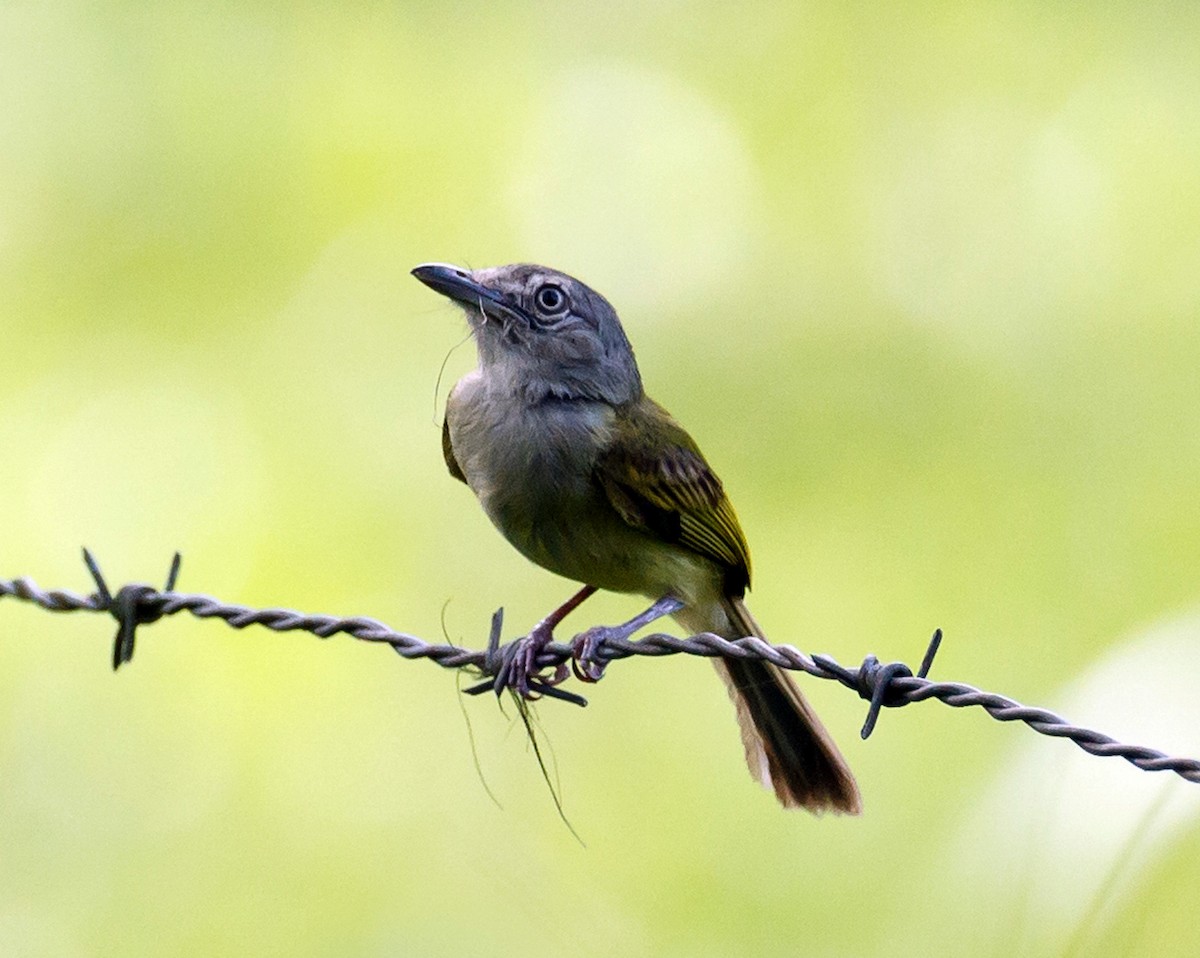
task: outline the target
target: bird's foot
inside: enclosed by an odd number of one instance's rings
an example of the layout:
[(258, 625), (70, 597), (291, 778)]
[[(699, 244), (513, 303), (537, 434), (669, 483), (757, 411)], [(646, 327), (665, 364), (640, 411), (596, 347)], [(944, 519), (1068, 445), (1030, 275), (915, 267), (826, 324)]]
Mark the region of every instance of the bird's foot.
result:
[(663, 617), (679, 611), (684, 607), (684, 603), (669, 594), (658, 600), (647, 610), (625, 623), (615, 626), (598, 626), (590, 628), (576, 636), (572, 642), (572, 670), (579, 680), (591, 683), (598, 682), (602, 676), (609, 660), (602, 654), (602, 646), (608, 642), (623, 642), (639, 630)]
[(569, 675), (567, 665), (562, 663), (554, 667), (553, 673), (538, 665), (538, 657), (553, 641), (553, 623), (544, 618), (527, 635), (513, 641), (506, 652), (505, 660), (496, 675), (494, 685), (497, 692), (509, 687), (524, 699), (538, 698), (543, 690), (561, 684)]
[(565, 662), (556, 666), (552, 672), (545, 674), (547, 667), (539, 667), (538, 660), (543, 651), (552, 644), (554, 628), (574, 609), (597, 590), (589, 584), (540, 621), (527, 635), (513, 641), (505, 652), (504, 659), (494, 678), (493, 687), (497, 694), (509, 687), (524, 699), (535, 699), (545, 694), (574, 699), (578, 697), (555, 688), (569, 677), (570, 672)]

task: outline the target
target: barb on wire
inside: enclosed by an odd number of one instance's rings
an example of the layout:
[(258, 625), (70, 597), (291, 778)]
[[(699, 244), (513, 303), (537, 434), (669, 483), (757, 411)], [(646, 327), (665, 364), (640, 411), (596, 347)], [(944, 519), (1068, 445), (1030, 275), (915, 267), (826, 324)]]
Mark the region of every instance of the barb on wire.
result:
[[(161, 594), (152, 587), (144, 584), (132, 584), (122, 587), (115, 596), (111, 594), (98, 564), (89, 550), (85, 548), (83, 552), (84, 561), (97, 587), (96, 595), (99, 606), (111, 613), (118, 623), (118, 629), (115, 637), (112, 661), (114, 672), (123, 664), (131, 661), (134, 650), (136, 627), (141, 624), (148, 624), (158, 620), (164, 614), (161, 602), (156, 601)], [(181, 555), (175, 552), (163, 592), (172, 593), (180, 571)]]
[[(870, 702), (862, 737), (869, 737), (883, 708), (893, 708), (933, 698), (955, 708), (978, 707), (1000, 722), (1021, 722), (1043, 735), (1069, 739), (1091, 755), (1119, 757), (1145, 771), (1170, 771), (1188, 781), (1200, 784), (1200, 760), (1171, 756), (1151, 748), (1121, 743), (1103, 733), (1075, 725), (1048, 710), (1025, 706), (1009, 698), (960, 683), (931, 681), (927, 677), (943, 636), (936, 630), (916, 675), (903, 663), (882, 664), (872, 655), (856, 668), (849, 668), (824, 655), (808, 655), (789, 645), (774, 646), (755, 636), (731, 640), (705, 632), (682, 639), (659, 632), (636, 639), (608, 637), (587, 653), (600, 665), (634, 656), (690, 655), (764, 660), (783, 668), (838, 682)], [(409, 634), (395, 631), (373, 618), (307, 614), (282, 608), (257, 609), (225, 603), (206, 595), (174, 592), (181, 559), (176, 553), (163, 591), (144, 584), (128, 584), (112, 594), (94, 558), (85, 549), (83, 557), (98, 590), (87, 597), (65, 590), (43, 590), (30, 579), (0, 580), (0, 599), (9, 596), (54, 612), (109, 612), (118, 622), (113, 658), (114, 669), (132, 658), (136, 627), (185, 611), (199, 618), (218, 618), (237, 630), (257, 624), (278, 632), (303, 631), (324, 639), (343, 633), (359, 640), (387, 644), (406, 659), (426, 658), (445, 668), (467, 669), (488, 680), (468, 692), (494, 689), (494, 679), (511, 659), (513, 642), (502, 644), (503, 609), (494, 613), (487, 649), (476, 651), (450, 645), (436, 645)], [(579, 656), (573, 645), (551, 641), (538, 651), (530, 694), (551, 696), (581, 705), (587, 704), (581, 696), (556, 688), (557, 679), (539, 679), (551, 669), (556, 673)]]

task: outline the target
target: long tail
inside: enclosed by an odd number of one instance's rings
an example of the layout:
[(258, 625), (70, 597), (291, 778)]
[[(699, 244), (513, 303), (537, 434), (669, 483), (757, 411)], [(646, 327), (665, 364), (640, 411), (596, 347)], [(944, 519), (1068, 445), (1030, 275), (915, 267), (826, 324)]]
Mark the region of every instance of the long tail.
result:
[[(802, 807), (817, 814), (827, 811), (855, 815), (861, 812), (861, 800), (855, 780), (840, 752), (787, 671), (763, 661), (731, 659), (713, 659), (735, 704), (746, 758), (751, 774), (765, 786), (773, 788), (780, 803), (787, 808)], [(736, 639), (748, 635), (766, 638), (740, 598), (730, 596), (723, 605)]]

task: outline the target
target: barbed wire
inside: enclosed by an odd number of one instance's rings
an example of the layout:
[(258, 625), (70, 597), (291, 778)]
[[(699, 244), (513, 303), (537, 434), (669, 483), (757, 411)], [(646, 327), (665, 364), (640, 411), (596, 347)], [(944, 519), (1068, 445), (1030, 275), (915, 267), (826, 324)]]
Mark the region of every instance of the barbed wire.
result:
[[(1122, 743), (1105, 734), (1075, 725), (1047, 709), (1025, 706), (1005, 696), (983, 691), (964, 683), (932, 681), (926, 678), (943, 635), (937, 630), (916, 675), (903, 662), (883, 663), (869, 655), (859, 667), (849, 668), (824, 655), (808, 655), (789, 645), (773, 645), (755, 636), (731, 640), (708, 632), (680, 638), (657, 632), (638, 639), (606, 637), (590, 651), (599, 671), (609, 662), (634, 656), (689, 655), (763, 660), (784, 668), (840, 683), (871, 703), (861, 737), (870, 736), (881, 710), (933, 699), (955, 708), (978, 707), (1000, 722), (1021, 722), (1042, 735), (1068, 739), (1092, 755), (1121, 758), (1144, 771), (1171, 771), (1185, 780), (1200, 784), (1200, 760), (1170, 756), (1156, 749)], [(500, 693), (510, 686), (504, 681), (520, 639), (502, 645), (503, 609), (494, 613), (487, 649), (473, 650), (450, 644), (435, 644), (396, 630), (373, 618), (309, 614), (282, 608), (258, 609), (224, 602), (208, 595), (174, 592), (181, 558), (176, 552), (164, 590), (136, 582), (111, 593), (94, 558), (84, 549), (84, 560), (96, 583), (96, 592), (85, 596), (66, 590), (44, 590), (28, 577), (0, 581), (0, 599), (8, 596), (53, 612), (95, 612), (111, 614), (118, 622), (113, 655), (114, 670), (132, 659), (137, 627), (185, 611), (200, 619), (217, 618), (236, 630), (259, 625), (278, 632), (301, 631), (326, 639), (342, 633), (362, 641), (387, 644), (405, 659), (426, 658), (445, 668), (470, 670), (487, 680), (465, 691), (474, 694), (490, 690)], [(558, 687), (569, 664), (578, 664), (578, 645), (551, 641), (537, 652), (527, 698), (549, 696), (584, 706), (585, 698)]]

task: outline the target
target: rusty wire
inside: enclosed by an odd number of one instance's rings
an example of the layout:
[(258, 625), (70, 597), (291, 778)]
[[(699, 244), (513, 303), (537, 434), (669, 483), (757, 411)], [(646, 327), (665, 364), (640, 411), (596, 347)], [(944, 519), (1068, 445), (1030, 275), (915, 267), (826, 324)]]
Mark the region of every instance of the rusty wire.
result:
[[(931, 681), (926, 677), (942, 635), (935, 632), (921, 667), (915, 675), (904, 663), (883, 664), (869, 655), (859, 667), (849, 668), (824, 655), (808, 655), (789, 645), (774, 646), (755, 636), (731, 640), (706, 632), (682, 639), (658, 632), (635, 640), (606, 639), (597, 654), (605, 663), (634, 656), (687, 655), (759, 659), (823, 679), (837, 681), (872, 703), (862, 735), (869, 736), (881, 708), (935, 699), (955, 708), (978, 707), (1000, 722), (1022, 722), (1040, 734), (1068, 739), (1092, 755), (1118, 757), (1145, 771), (1170, 771), (1190, 782), (1200, 783), (1200, 760), (1171, 756), (1151, 748), (1121, 743), (1105, 734), (1073, 724), (1046, 709), (1024, 706), (1010, 698), (960, 683)], [(85, 596), (66, 590), (43, 590), (29, 577), (0, 581), (0, 600), (7, 595), (53, 612), (108, 612), (119, 622), (113, 657), (114, 669), (132, 658), (136, 627), (185, 611), (199, 618), (218, 618), (237, 630), (257, 624), (278, 632), (301, 631), (326, 639), (342, 633), (363, 641), (387, 644), (406, 659), (426, 658), (446, 668), (467, 669), (489, 679), (501, 672), (512, 643), (501, 644), (502, 610), (494, 615), (487, 649), (472, 650), (449, 644), (433, 644), (408, 633), (398, 632), (373, 618), (308, 614), (281, 608), (258, 609), (225, 603), (213, 597), (173, 591), (180, 560), (176, 554), (164, 591), (145, 584), (131, 584), (111, 593), (92, 556), (85, 549), (84, 557), (98, 590)], [(545, 647), (536, 660), (539, 670), (558, 669), (574, 660), (573, 645), (555, 642)], [(584, 698), (551, 685), (539, 684), (536, 692), (585, 705)]]

